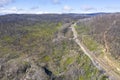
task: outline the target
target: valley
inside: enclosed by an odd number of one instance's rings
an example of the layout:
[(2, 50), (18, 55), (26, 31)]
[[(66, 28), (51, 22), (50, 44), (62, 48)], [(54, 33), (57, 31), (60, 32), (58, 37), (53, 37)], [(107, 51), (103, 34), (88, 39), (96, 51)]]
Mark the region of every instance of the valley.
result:
[(120, 79), (120, 75), (119, 50), (120, 43), (118, 42), (120, 41), (119, 32), (120, 27), (119, 22), (119, 14), (113, 14), (115, 13), (111, 14), (57, 14), (42, 14), (38, 15), (32, 14), (14, 14), (4, 15), (0, 16), (0, 80), (118, 80)]

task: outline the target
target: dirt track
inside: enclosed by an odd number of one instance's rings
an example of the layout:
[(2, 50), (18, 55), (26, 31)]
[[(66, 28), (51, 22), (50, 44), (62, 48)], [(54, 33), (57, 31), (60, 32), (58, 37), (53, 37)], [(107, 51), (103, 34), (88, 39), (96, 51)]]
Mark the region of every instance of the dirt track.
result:
[(73, 38), (75, 41), (83, 51), (91, 60), (96, 67), (101, 70), (104, 70), (107, 75), (109, 76), (110, 80), (120, 80), (120, 75), (117, 73), (120, 73), (120, 71), (117, 69), (120, 69), (119, 67), (114, 65), (114, 63), (112, 66), (112, 62), (108, 62), (108, 61), (104, 56), (103, 58), (97, 57), (91, 52), (87, 49), (85, 45), (81, 42), (80, 41), (78, 38), (78, 36), (77, 32), (74, 27), (76, 24), (76, 23), (72, 24), (70, 27), (72, 30), (74, 38)]

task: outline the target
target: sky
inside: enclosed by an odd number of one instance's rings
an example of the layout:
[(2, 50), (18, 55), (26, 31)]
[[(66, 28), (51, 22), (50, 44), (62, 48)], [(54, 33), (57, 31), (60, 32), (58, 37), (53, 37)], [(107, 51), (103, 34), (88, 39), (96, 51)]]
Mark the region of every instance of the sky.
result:
[(120, 0), (0, 0), (0, 14), (14, 14), (12, 13), (21, 14), (39, 14), (56, 13), (60, 14), (63, 13), (89, 13), (106, 12), (120, 12)]

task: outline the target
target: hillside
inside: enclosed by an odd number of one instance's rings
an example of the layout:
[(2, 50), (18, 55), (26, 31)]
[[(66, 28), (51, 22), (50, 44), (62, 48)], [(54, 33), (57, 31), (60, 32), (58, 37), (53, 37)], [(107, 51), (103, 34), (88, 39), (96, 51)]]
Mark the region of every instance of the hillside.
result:
[(89, 18), (82, 19), (76, 22), (78, 24), (75, 27), (77, 31), (79, 40), (80, 40), (81, 44), (83, 44), (84, 48), (85, 49), (89, 51), (87, 51), (89, 54), (91, 59), (95, 60), (106, 72), (106, 74), (111, 75), (117, 75), (118, 77), (119, 78), (114, 80), (119, 80), (120, 72), (120, 61), (119, 63), (120, 57), (120, 35), (119, 37), (120, 32), (120, 28), (119, 25), (120, 27), (119, 21), (120, 21), (119, 19), (120, 15), (119, 13), (115, 13), (113, 14), (108, 14), (100, 15)]

